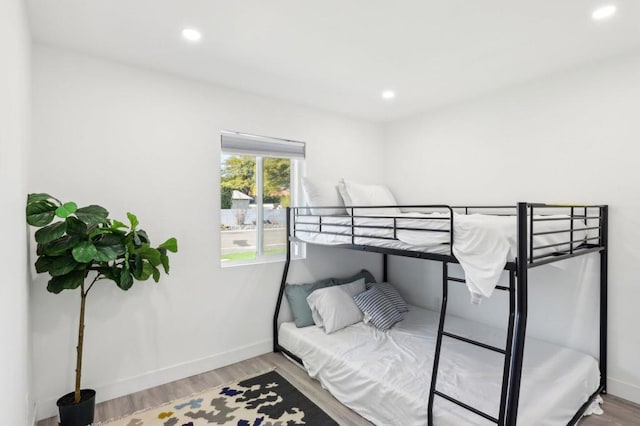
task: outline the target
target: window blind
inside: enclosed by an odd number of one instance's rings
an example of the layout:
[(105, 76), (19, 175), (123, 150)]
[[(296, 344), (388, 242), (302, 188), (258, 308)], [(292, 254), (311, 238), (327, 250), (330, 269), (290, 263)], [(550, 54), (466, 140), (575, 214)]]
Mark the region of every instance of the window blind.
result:
[(223, 131), (221, 135), (221, 148), (223, 152), (252, 155), (274, 157), (280, 157), (296, 159), (305, 159), (305, 142), (292, 141), (242, 133)]

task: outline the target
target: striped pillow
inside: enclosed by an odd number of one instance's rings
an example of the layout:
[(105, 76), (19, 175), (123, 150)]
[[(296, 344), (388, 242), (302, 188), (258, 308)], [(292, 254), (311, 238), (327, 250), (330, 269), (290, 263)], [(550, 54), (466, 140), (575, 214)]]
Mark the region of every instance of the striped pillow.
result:
[(365, 322), (371, 322), (372, 325), (381, 330), (388, 330), (396, 323), (403, 319), (402, 314), (396, 309), (388, 298), (380, 291), (375, 287), (355, 296), (354, 301), (356, 304), (365, 315)]
[(408, 312), (409, 310), (407, 304), (397, 290), (390, 283), (386, 282), (379, 283), (367, 283), (367, 289), (375, 287), (388, 298), (396, 309), (400, 312)]

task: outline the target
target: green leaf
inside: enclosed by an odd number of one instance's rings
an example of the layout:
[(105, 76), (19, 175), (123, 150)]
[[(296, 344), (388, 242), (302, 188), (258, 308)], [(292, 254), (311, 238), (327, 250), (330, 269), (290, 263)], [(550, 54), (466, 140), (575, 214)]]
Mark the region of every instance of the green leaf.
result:
[(100, 206), (94, 205), (89, 206), (80, 208), (76, 210), (75, 214), (77, 218), (89, 226), (108, 222), (108, 216), (109, 212), (104, 208)]
[(64, 235), (66, 231), (66, 222), (57, 222), (40, 229), (35, 233), (35, 241), (41, 244), (46, 244), (58, 239)]
[(152, 265), (147, 262), (142, 262), (142, 271), (136, 276), (134, 275), (138, 280), (145, 281), (149, 279), (152, 275), (155, 272), (153, 271), (154, 267)]
[(58, 201), (53, 197), (48, 194), (44, 193), (31, 193), (33, 194), (28, 194), (27, 204), (30, 204), (43, 201), (54, 200)]
[(175, 254), (178, 250), (177, 242), (176, 238), (172, 237), (157, 247), (160, 249), (165, 249)]
[(113, 229), (127, 228), (127, 224), (126, 226), (124, 223), (117, 220), (113, 220), (111, 227)]
[(131, 230), (136, 230), (134, 229), (138, 226), (139, 222), (136, 216), (133, 214), (129, 212), (127, 212), (127, 216), (130, 222), (131, 226)]
[(56, 293), (60, 293), (63, 289), (69, 289), (69, 290), (78, 288), (83, 282), (85, 277), (85, 271), (75, 271), (68, 274), (60, 276), (52, 277), (49, 281), (47, 287), (48, 292)]
[(77, 269), (78, 264), (72, 256), (61, 256), (52, 258), (51, 267), (50, 265), (49, 272), (52, 277), (65, 275)]
[(91, 262), (97, 253), (97, 249), (93, 243), (88, 241), (82, 241), (75, 246), (72, 251), (73, 258), (80, 263), (87, 263)]
[(123, 235), (124, 235), (121, 231), (115, 230), (111, 228), (94, 228), (89, 234), (89, 239), (93, 239), (98, 236), (106, 234), (110, 234), (117, 233)]
[(150, 240), (145, 230), (137, 230), (136, 232), (141, 242), (149, 244), (150, 242)]
[(142, 246), (142, 241), (139, 236), (137, 232), (138, 231), (133, 231), (132, 234), (132, 240), (133, 242), (135, 247), (139, 247)]
[(165, 273), (169, 274), (170, 269), (169, 264), (169, 259), (166, 253), (166, 249), (160, 249), (160, 259), (165, 272)]
[(67, 202), (57, 208), (55, 212), (56, 215), (61, 218), (65, 218), (77, 211), (77, 204), (73, 202)]
[(138, 277), (142, 274), (142, 270), (143, 266), (142, 267), (143, 260), (141, 256), (137, 254), (133, 253), (130, 257), (130, 262), (129, 264), (132, 269), (132, 273), (134, 277)]
[(97, 272), (102, 275), (105, 279), (114, 280), (112, 281), (118, 282), (119, 278), (119, 269), (117, 269), (117, 267), (106, 266), (102, 266), (104, 267), (99, 267), (97, 268)]
[(128, 290), (133, 284), (133, 278), (127, 266), (125, 266), (125, 268), (121, 271), (119, 279), (119, 283), (118, 281), (117, 286), (124, 290)]
[(125, 251), (124, 255), (125, 261), (127, 261), (128, 263), (131, 254), (134, 250), (136, 248), (134, 248), (132, 243), (128, 241), (127, 237), (125, 237)]
[(48, 282), (47, 286), (47, 290), (52, 293), (57, 294), (58, 294), (64, 289), (63, 285), (63, 281), (58, 277), (52, 277)]
[(66, 231), (68, 235), (72, 235), (78, 237), (84, 238), (86, 236), (88, 229), (86, 224), (75, 217), (70, 216), (65, 219), (66, 225), (67, 223)]
[(152, 265), (153, 271), (152, 275), (154, 280), (156, 283), (159, 282), (159, 281), (161, 274), (157, 267), (153, 266)]
[(40, 227), (48, 225), (52, 221), (55, 216), (56, 205), (55, 205), (48, 201), (38, 201), (27, 204), (26, 211), (27, 223), (32, 226)]
[(125, 236), (120, 234), (114, 234), (110, 233), (108, 234), (104, 234), (99, 237), (99, 239), (95, 240), (94, 243), (97, 246), (110, 246), (120, 255), (124, 254), (125, 250)]
[(118, 259), (118, 253), (108, 246), (102, 247), (98, 247), (96, 244), (96, 255), (92, 259), (98, 262), (109, 262)]
[(153, 266), (157, 266), (161, 264), (161, 255), (159, 250), (152, 248), (145, 244), (140, 248), (135, 251), (149, 261)]
[(103, 234), (100, 238), (94, 242), (94, 244), (97, 250), (97, 254), (93, 259), (99, 262), (106, 262), (114, 260), (125, 253), (124, 236), (117, 234)]
[(49, 271), (50, 268), (53, 262), (54, 258), (46, 256), (41, 256), (36, 260), (35, 264), (36, 272), (39, 273), (43, 273)]
[(80, 240), (76, 237), (67, 235), (60, 238), (45, 245), (39, 245), (38, 249), (39, 255), (44, 254), (48, 256), (57, 256), (65, 254), (68, 250), (72, 249)]

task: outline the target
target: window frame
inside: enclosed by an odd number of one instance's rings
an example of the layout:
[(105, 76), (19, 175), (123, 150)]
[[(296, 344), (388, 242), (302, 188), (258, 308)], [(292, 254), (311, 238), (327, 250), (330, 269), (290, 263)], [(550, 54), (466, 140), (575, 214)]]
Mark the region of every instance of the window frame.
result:
[[(220, 264), (222, 268), (277, 262), (282, 262), (286, 260), (286, 250), (291, 249), (291, 259), (304, 259), (306, 255), (306, 244), (299, 242), (289, 243), (287, 234), (288, 230), (285, 224), (285, 253), (273, 255), (264, 255), (264, 248), (264, 158), (284, 158), (290, 161), (289, 180), (290, 206), (300, 205), (302, 192), (302, 187), (301, 183), (306, 171), (305, 162), (305, 143), (283, 139), (259, 136), (243, 133), (222, 131), (221, 140), (220, 160), (226, 155), (250, 156), (255, 158), (255, 178), (256, 192), (255, 196), (256, 220), (255, 238), (256, 238), (255, 258), (240, 260), (224, 260), (220, 254)], [(231, 135), (236, 138), (246, 137), (251, 140), (257, 140), (261, 142), (284, 144), (291, 142), (297, 144), (302, 144), (302, 157), (295, 157), (284, 154), (275, 153), (270, 156), (268, 152), (252, 153), (244, 149), (225, 148), (224, 135)], [(219, 226), (220, 232), (219, 247), (222, 251), (222, 230)], [(218, 179), (218, 185), (221, 189), (222, 177), (221, 172)]]

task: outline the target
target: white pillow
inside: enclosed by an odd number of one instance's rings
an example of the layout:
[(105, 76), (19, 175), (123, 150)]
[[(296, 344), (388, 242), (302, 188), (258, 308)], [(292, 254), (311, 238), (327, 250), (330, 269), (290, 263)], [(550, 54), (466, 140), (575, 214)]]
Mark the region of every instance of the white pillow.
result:
[[(302, 180), (302, 187), (307, 205), (310, 207), (334, 206), (344, 206), (343, 202), (336, 185), (303, 177)], [(311, 208), (311, 213), (315, 215), (343, 215), (347, 213), (344, 208), (328, 209), (315, 209)]]
[[(338, 184), (337, 188), (340, 195), (343, 201), (345, 206), (351, 206), (353, 205), (351, 199), (347, 190), (343, 179), (341, 179)], [(347, 209), (349, 213), (350, 214), (351, 214), (349, 209)]]
[(363, 314), (352, 298), (365, 291), (365, 280), (362, 278), (354, 282), (342, 285), (327, 287), (313, 291), (307, 298), (312, 314), (313, 319), (316, 325), (323, 327), (326, 333), (329, 334), (353, 324), (360, 322), (363, 318)]
[[(398, 204), (391, 192), (386, 186), (380, 185), (366, 185), (344, 179), (343, 181), (344, 187), (350, 201), (351, 205), (358, 206), (391, 206)], [(400, 214), (400, 208), (380, 208), (378, 209), (355, 209), (354, 212), (357, 215), (396, 215)], [(347, 211), (350, 215), (350, 210)]]

